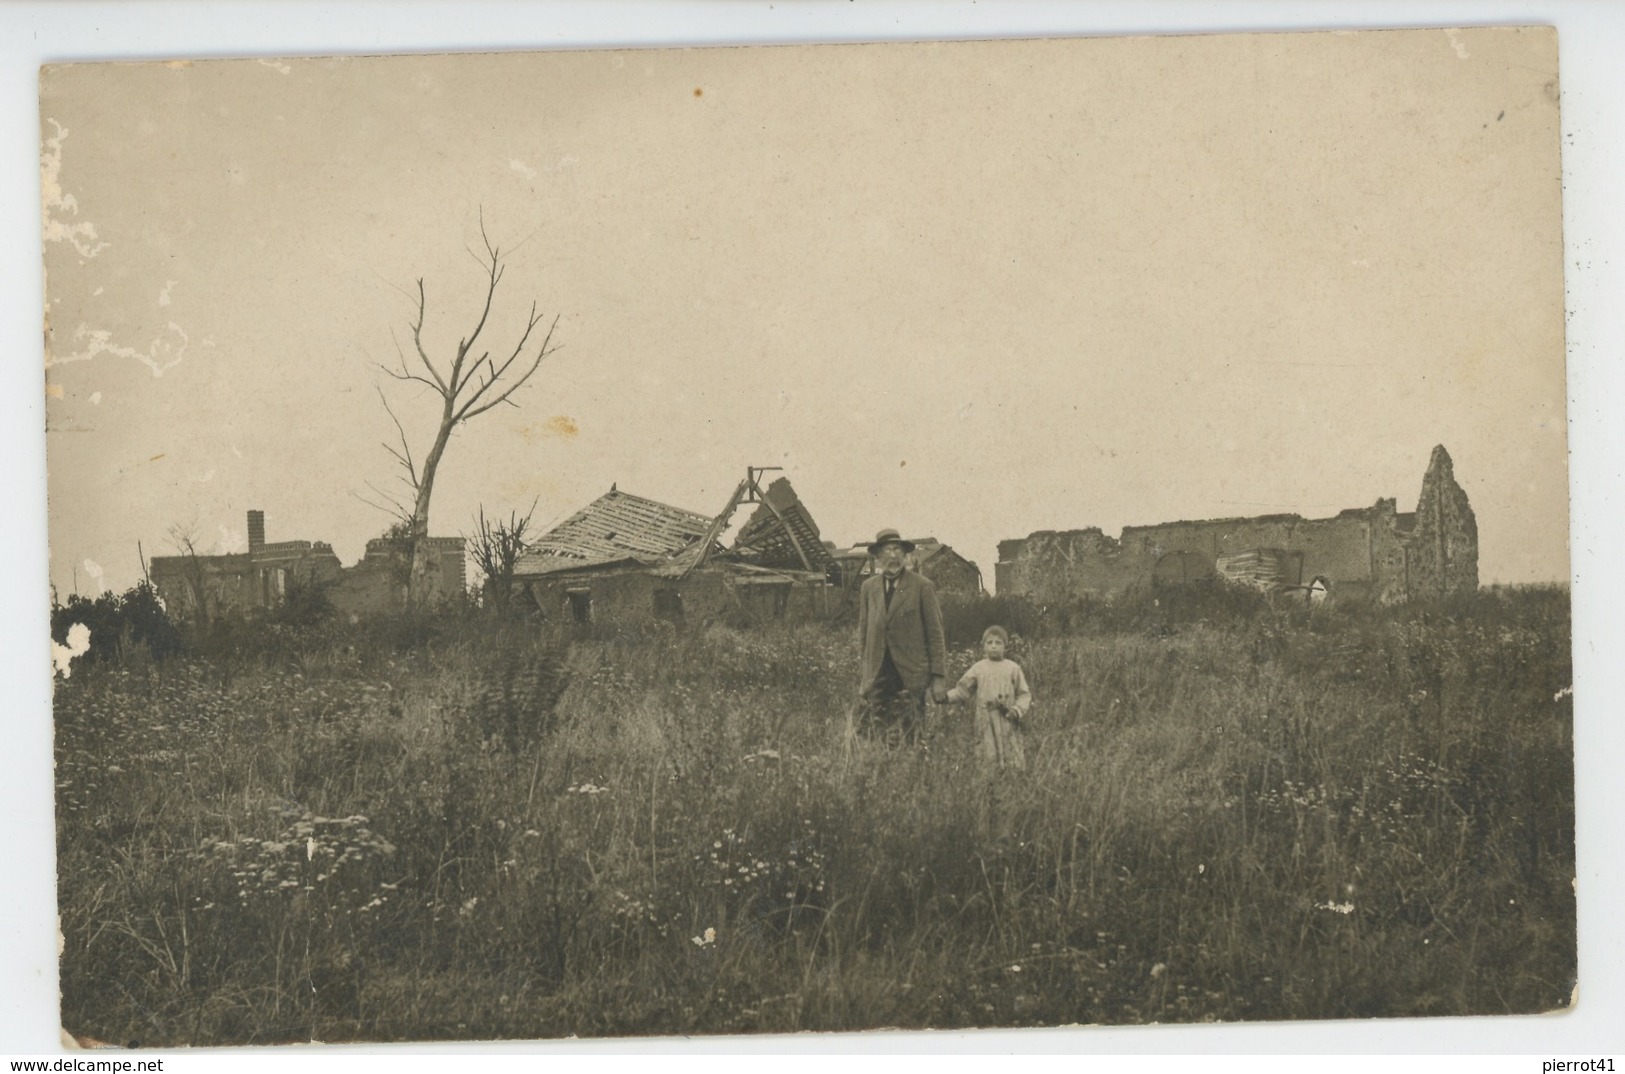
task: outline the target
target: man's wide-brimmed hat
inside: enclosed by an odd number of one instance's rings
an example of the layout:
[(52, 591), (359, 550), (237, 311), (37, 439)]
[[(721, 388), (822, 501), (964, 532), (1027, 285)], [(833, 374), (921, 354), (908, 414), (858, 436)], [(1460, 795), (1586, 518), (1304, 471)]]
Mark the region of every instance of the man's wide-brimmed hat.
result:
[(916, 547), (913, 542), (901, 538), (898, 530), (891, 528), (887, 528), (879, 531), (874, 541), (868, 547), (870, 554), (875, 556), (886, 545), (892, 543), (898, 543), (905, 553), (912, 553)]

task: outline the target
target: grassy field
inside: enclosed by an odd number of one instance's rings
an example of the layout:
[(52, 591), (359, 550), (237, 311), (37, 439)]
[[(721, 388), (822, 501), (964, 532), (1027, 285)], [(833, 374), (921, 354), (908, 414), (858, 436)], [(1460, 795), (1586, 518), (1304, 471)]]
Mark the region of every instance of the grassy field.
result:
[[(187, 656), (78, 665), (56, 693), (63, 1024), (80, 1035), (150, 1045), (373, 1039), (455, 1039), (1518, 1013), (1566, 1006), (1575, 982), (1574, 812), (1567, 590), (1486, 591), (1448, 606), (1272, 610), (1257, 602), (1100, 608), (1028, 623), (1014, 650), (1034, 688), (1026, 774), (988, 771), (975, 761), (964, 709), (935, 709), (927, 749), (893, 752), (844, 737), (856, 655), (849, 631), (817, 626), (749, 633), (717, 628), (570, 639), (468, 617), (438, 631), (415, 624), (261, 626)], [(550, 713), (489, 693), (515, 662), (568, 673)], [(968, 665), (980, 609), (955, 612), (954, 672)]]

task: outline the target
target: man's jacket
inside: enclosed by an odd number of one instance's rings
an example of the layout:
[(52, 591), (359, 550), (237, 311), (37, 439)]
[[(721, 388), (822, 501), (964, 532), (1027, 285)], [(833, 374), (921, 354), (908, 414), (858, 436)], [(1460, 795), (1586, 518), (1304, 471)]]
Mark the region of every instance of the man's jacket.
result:
[(942, 618), (933, 583), (912, 571), (906, 570), (898, 577), (889, 608), (885, 596), (884, 575), (877, 574), (866, 580), (859, 592), (859, 641), (862, 658), (860, 692), (867, 692), (872, 688), (888, 649), (905, 686), (911, 690), (925, 689), (933, 676), (946, 676), (947, 664)]

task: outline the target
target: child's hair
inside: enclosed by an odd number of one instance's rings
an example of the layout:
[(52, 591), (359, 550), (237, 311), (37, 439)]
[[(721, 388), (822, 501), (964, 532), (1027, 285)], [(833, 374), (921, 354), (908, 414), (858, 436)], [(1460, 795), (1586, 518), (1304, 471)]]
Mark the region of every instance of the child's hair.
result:
[(991, 637), (995, 637), (1002, 641), (1007, 647), (1009, 643), (1009, 633), (1005, 628), (996, 624), (987, 627), (982, 636), (982, 640), (984, 644)]

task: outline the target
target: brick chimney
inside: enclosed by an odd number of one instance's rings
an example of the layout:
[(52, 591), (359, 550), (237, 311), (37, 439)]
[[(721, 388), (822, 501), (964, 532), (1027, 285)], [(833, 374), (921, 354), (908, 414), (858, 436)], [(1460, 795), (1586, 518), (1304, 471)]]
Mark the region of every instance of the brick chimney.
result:
[(264, 512), (260, 510), (248, 510), (247, 517), (248, 549), (252, 553), (263, 549), (265, 542)]

